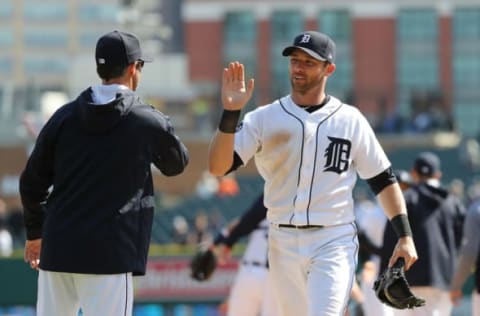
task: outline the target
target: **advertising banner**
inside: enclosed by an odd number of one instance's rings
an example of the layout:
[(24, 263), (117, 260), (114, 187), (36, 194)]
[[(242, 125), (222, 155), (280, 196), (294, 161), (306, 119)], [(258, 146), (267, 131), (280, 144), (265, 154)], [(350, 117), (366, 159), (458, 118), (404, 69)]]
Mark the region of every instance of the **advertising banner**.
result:
[(150, 258), (147, 267), (147, 272), (145, 276), (134, 278), (135, 282), (135, 300), (139, 302), (144, 301), (166, 301), (170, 302), (175, 301), (201, 301), (220, 300), (226, 297), (233, 282), (238, 266), (238, 262), (232, 260), (225, 264), (218, 266), (210, 280), (202, 282), (194, 280), (190, 277), (190, 258)]

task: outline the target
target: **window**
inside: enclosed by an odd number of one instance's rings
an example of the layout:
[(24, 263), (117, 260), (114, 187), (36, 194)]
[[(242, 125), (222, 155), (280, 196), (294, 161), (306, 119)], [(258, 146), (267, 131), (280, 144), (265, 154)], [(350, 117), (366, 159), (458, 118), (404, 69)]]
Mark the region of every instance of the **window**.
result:
[(438, 50), (437, 52), (438, 39), (438, 21), (436, 13), (433, 9), (406, 9), (401, 10), (397, 18), (397, 36), (396, 66), (397, 96), (398, 112), (402, 115), (408, 117), (412, 112), (410, 101), (414, 92), (420, 92), (429, 94), (439, 92)]
[(13, 30), (9, 29), (4, 29), (0, 30), (0, 47), (12, 47), (14, 43), (14, 41)]
[(480, 85), (480, 7), (472, 8), (465, 7), (454, 10), (452, 23), (453, 63), (454, 109), (457, 125), (462, 133), (469, 136), (476, 136), (480, 131), (478, 125), (478, 121), (480, 121), (480, 112), (478, 107), (478, 103), (480, 99), (480, 91), (478, 88)]
[(68, 69), (68, 64), (67, 57), (43, 56), (42, 57), (38, 56), (30, 56), (25, 58), (24, 64), (24, 68), (27, 75), (30, 74), (65, 74)]
[(347, 100), (353, 89), (352, 84), (353, 69), (352, 56), (352, 47), (351, 45), (352, 37), (351, 18), (348, 10), (328, 10), (320, 12), (318, 24), (320, 31), (330, 36), (336, 44), (336, 69), (334, 73), (328, 80), (327, 92), (342, 99)]
[(100, 2), (97, 4), (87, 4), (79, 5), (79, 10), (78, 14), (79, 16), (79, 20), (83, 22), (117, 22), (118, 16), (120, 12), (119, 6), (115, 4), (103, 4)]
[(67, 3), (63, 1), (59, 2), (48, 3), (44, 3), (37, 1), (29, 1), (24, 3), (24, 16), (25, 20), (30, 21), (50, 21), (67, 20), (68, 16)]
[(289, 59), (283, 56), (282, 52), (284, 48), (292, 44), (294, 37), (304, 30), (304, 20), (300, 12), (291, 10), (293, 11), (278, 11), (273, 13), (272, 18), (272, 34), (270, 55), (271, 65), (271, 94), (273, 98), (278, 98), (289, 93), (290, 91), (290, 81), (288, 67), (288, 63)]
[[(0, 18), (3, 20), (10, 18), (13, 16), (13, 5), (10, 3), (0, 3)], [(2, 0), (2, 2), (5, 2), (5, 0)]]
[[(256, 49), (256, 22), (254, 14), (249, 11), (228, 12), (224, 24), (224, 45), (223, 49), (224, 57), (224, 64), (225, 64), (231, 61), (237, 60), (245, 65), (246, 73), (246, 78), (250, 78), (255, 77), (256, 67), (256, 58), (257, 54)], [(251, 108), (251, 101), (247, 108)]]
[[(89, 47), (94, 48), (99, 37), (102, 35), (101, 32), (95, 31), (97, 32), (91, 32), (85, 31), (87, 32), (81, 32), (78, 39), (81, 47), (83, 48), (87, 48)], [(105, 33), (107, 32), (106, 30)]]
[(11, 73), (13, 69), (13, 62), (11, 58), (7, 57), (0, 57), (0, 72), (2, 75), (6, 75)]
[(34, 47), (32, 46), (49, 48), (50, 47), (66, 47), (68, 43), (68, 37), (67, 30), (63, 28), (49, 28), (35, 29), (31, 28), (26, 30), (24, 36), (24, 42), (26, 47)]

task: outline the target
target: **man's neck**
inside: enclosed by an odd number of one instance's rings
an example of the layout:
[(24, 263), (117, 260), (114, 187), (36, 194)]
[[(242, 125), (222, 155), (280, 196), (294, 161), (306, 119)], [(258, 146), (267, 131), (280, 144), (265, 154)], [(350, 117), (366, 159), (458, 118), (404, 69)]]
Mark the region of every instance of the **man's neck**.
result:
[(317, 106), (321, 104), (325, 101), (326, 95), (323, 91), (321, 94), (317, 96), (301, 95), (293, 93), (291, 95), (292, 99), (294, 103), (300, 106)]
[(321, 83), (315, 87), (311, 88), (304, 92), (296, 91), (292, 89), (291, 93), (291, 97), (294, 102), (299, 105), (309, 106), (313, 106), (321, 104), (324, 100), (326, 96), (325, 89), (325, 84)]
[(102, 84), (105, 85), (120, 85), (125, 86), (131, 90), (132, 90), (132, 86), (130, 81), (126, 80), (125, 80), (122, 78), (117, 78), (113, 79), (107, 80), (102, 80)]

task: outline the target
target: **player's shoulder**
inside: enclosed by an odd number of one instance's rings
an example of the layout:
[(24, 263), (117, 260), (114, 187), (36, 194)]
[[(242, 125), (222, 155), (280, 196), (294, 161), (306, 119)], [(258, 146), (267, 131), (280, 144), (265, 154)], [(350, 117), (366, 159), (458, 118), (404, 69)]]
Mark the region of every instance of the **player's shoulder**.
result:
[(337, 98), (333, 96), (330, 96), (330, 100), (329, 103), (331, 102), (335, 104), (339, 104), (341, 106), (340, 109), (340, 110), (342, 113), (356, 116), (363, 116), (362, 112), (355, 106), (348, 103), (346, 103)]
[(250, 120), (255, 120), (255, 121), (259, 120), (261, 121), (267, 119), (267, 120), (280, 111), (281, 111), (280, 106), (281, 106), (278, 100), (275, 101), (271, 103), (261, 105), (250, 111), (245, 114), (245, 119)]
[(45, 126), (49, 128), (63, 124), (64, 121), (75, 115), (76, 111), (75, 112), (76, 104), (75, 100), (73, 100), (61, 106), (49, 117)]
[(279, 99), (276, 100), (270, 103), (264, 104), (261, 105), (254, 109), (253, 112), (266, 113), (279, 110), (279, 107), (281, 107), (281, 103)]
[(360, 126), (369, 125), (369, 123), (366, 117), (365, 116), (358, 107), (355, 106), (347, 103), (345, 103), (333, 97), (330, 97), (334, 100), (338, 101), (341, 105), (338, 112), (337, 112), (339, 116), (343, 116), (346, 119), (351, 123), (355, 123), (359, 125)]

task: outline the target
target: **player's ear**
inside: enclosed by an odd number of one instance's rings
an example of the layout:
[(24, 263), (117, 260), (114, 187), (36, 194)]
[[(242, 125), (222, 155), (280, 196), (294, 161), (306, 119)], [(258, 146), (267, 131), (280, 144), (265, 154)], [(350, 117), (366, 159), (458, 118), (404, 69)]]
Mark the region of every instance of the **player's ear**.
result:
[(133, 64), (129, 64), (127, 67), (127, 71), (130, 72), (128, 73), (132, 75), (136, 73), (136, 71), (138, 71), (136, 64), (137, 63), (131, 63)]
[(325, 75), (329, 76), (334, 73), (335, 69), (336, 69), (336, 65), (332, 63), (328, 63), (327, 66), (327, 74)]

